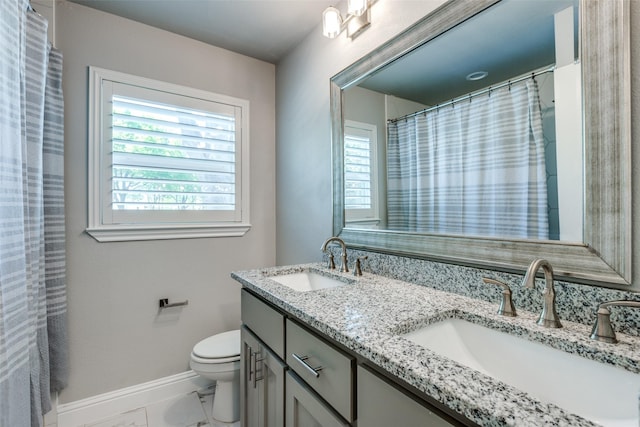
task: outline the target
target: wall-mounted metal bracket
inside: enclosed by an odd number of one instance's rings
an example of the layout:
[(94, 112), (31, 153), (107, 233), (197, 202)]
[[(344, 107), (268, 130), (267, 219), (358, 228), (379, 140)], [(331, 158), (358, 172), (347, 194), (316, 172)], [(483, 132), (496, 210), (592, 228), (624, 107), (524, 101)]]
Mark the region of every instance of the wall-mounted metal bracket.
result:
[(176, 307), (184, 306), (188, 305), (188, 300), (183, 301), (174, 303), (169, 303), (169, 299), (167, 298), (161, 298), (159, 301), (159, 308), (162, 309)]

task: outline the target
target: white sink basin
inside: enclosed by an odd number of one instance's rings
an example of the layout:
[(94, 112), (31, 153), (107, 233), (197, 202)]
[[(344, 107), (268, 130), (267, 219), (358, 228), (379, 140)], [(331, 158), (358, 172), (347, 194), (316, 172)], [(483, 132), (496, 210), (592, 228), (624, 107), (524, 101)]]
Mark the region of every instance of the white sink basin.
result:
[(336, 287), (348, 284), (347, 282), (325, 276), (324, 275), (307, 270), (307, 271), (279, 275), (268, 277), (271, 279), (294, 290), (302, 292)]
[(415, 343), (526, 392), (541, 401), (554, 404), (570, 412), (606, 426), (639, 426), (638, 400), (640, 389), (640, 375), (564, 352), (515, 336), (459, 319), (448, 319), (404, 335), (404, 337)]

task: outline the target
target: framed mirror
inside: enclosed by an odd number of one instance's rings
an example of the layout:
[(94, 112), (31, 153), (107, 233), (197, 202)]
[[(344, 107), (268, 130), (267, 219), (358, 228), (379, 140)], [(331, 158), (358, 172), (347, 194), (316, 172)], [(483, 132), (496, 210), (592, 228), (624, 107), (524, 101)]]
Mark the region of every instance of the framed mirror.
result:
[[(536, 258), (549, 259), (558, 277), (566, 280), (616, 287), (631, 284), (631, 170), (629, 37), (629, 4), (627, 0), (563, 0), (542, 3), (560, 5), (564, 11), (551, 10), (551, 32), (565, 31), (563, 36), (575, 34), (575, 41), (564, 47), (572, 52), (565, 63), (578, 72), (570, 84), (560, 79), (560, 57), (558, 39), (552, 36), (552, 56), (536, 53), (532, 43), (510, 40), (511, 35), (496, 37), (512, 43), (515, 57), (489, 72), (491, 80), (473, 81), (484, 69), (467, 68), (468, 83), (439, 81), (435, 86), (450, 89), (441, 93), (430, 92), (421, 97), (414, 71), (418, 63), (444, 64), (445, 72), (434, 68), (420, 74), (433, 77), (453, 75), (459, 64), (446, 62), (433, 46), (467, 59), (472, 53), (460, 51), (465, 27), (485, 20), (493, 28), (518, 27), (536, 21), (529, 10), (520, 24), (513, 16), (503, 18), (501, 10), (513, 6), (526, 7), (528, 0), (450, 0), (405, 31), (331, 78), (331, 103), (334, 201), (334, 231), (351, 247), (386, 253), (521, 273)], [(394, 136), (390, 123), (420, 114), (426, 116), (432, 111), (474, 103), (482, 97), (497, 96), (499, 90), (510, 91), (532, 74), (531, 79), (550, 70), (556, 87), (546, 104), (554, 106), (555, 128), (568, 123), (559, 112), (573, 111), (578, 120), (562, 138), (574, 138), (573, 154), (541, 157), (552, 158), (560, 176), (570, 169), (564, 161), (581, 159), (571, 179), (558, 179), (559, 184), (544, 186), (543, 203), (548, 229), (541, 234), (520, 234), (509, 231), (471, 231), (467, 228), (432, 229), (420, 216), (416, 222), (392, 222), (399, 204), (391, 188), (397, 188), (398, 168), (391, 172), (391, 158), (405, 157), (387, 151)], [(379, 148), (369, 161), (380, 169), (373, 172), (378, 179), (366, 210), (346, 199), (345, 187), (353, 185), (345, 175), (345, 161), (352, 153), (348, 149), (360, 140), (372, 141)], [(352, 93), (359, 92), (383, 97), (384, 120), (373, 123), (351, 113)], [(578, 106), (562, 108), (555, 104), (566, 96), (557, 91), (571, 86), (577, 81)], [(510, 50), (502, 46), (485, 46), (478, 59), (488, 58), (490, 53)], [(560, 198), (560, 212), (553, 220), (548, 200)], [(469, 33), (489, 43), (490, 35), (473, 30)], [(402, 110), (402, 119), (388, 114)], [(557, 130), (558, 145), (566, 146)], [(495, 218), (492, 223), (505, 224), (503, 218)], [(470, 41), (473, 49), (480, 50), (480, 44)], [(491, 139), (500, 142), (504, 139), (499, 136)], [(578, 197), (560, 196), (563, 192)]]

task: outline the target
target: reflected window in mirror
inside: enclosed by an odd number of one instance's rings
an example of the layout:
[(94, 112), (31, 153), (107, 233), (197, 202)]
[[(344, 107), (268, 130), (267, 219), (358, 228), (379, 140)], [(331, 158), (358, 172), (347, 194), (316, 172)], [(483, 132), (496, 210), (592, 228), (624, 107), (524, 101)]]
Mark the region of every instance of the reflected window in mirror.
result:
[(347, 221), (358, 224), (363, 227), (374, 228), (380, 223), (378, 200), (378, 187), (377, 146), (377, 126), (373, 124), (346, 120), (344, 126), (344, 159), (345, 181), (345, 212)]

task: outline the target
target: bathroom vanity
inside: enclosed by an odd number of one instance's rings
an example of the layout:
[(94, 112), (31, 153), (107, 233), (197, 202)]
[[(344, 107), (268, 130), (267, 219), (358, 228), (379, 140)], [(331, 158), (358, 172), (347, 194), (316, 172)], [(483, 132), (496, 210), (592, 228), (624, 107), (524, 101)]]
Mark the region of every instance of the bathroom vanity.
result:
[(404, 390), (379, 374), (363, 360), (359, 364), (357, 354), (329, 339), (318, 331), (311, 329), (294, 316), (276, 308), (254, 293), (242, 289), (242, 313), (241, 422), (243, 426), (344, 426), (354, 425), (356, 420), (358, 426), (387, 426), (391, 425), (414, 426), (422, 425), (437, 426), (476, 425), (470, 422), (461, 423), (432, 407), (428, 403)]
[[(618, 333), (619, 343), (614, 345), (589, 340), (590, 326), (563, 320), (562, 329), (547, 329), (536, 325), (537, 313), (520, 310), (517, 317), (509, 318), (497, 314), (498, 292), (495, 304), (369, 273), (359, 277), (330, 270), (318, 263), (232, 273), (242, 285), (243, 356), (242, 375), (242, 425), (332, 426), (449, 425), (517, 426), (568, 425), (572, 426), (629, 425), (637, 426), (640, 383), (640, 339)], [(554, 355), (550, 360), (553, 380), (544, 385), (542, 396), (533, 389), (525, 391), (486, 372), (471, 368), (412, 339), (409, 333), (449, 320), (465, 321), (489, 330), (495, 330), (559, 351), (558, 366), (562, 357), (569, 356), (571, 364), (584, 359), (595, 366), (593, 372), (578, 374), (582, 382), (564, 376), (564, 368), (553, 369)], [(513, 365), (524, 373), (533, 372), (536, 364), (506, 345), (487, 351), (490, 360), (494, 354), (497, 365)], [(601, 383), (612, 373), (629, 376), (633, 393)], [(298, 282), (295, 289), (286, 281), (293, 278)], [(315, 280), (325, 280), (321, 286), (313, 288)], [(560, 400), (556, 401), (552, 391), (557, 389)]]

